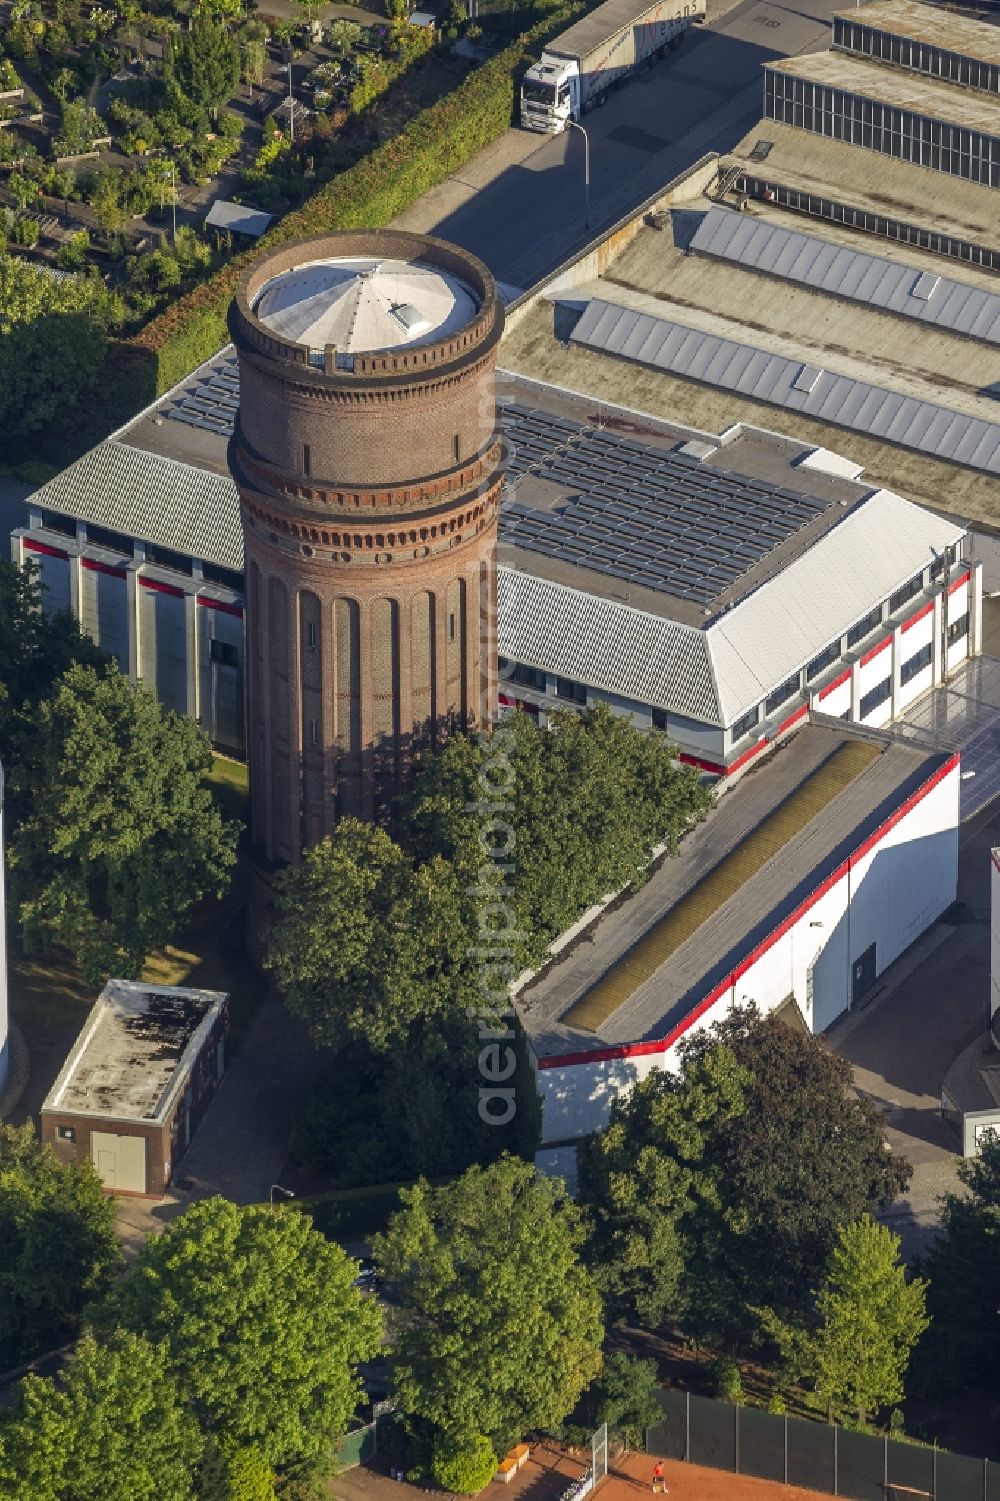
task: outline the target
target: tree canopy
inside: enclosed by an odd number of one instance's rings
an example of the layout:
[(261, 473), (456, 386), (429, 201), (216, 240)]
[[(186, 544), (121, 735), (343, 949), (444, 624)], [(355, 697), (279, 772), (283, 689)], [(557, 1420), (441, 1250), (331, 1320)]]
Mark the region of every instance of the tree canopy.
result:
[(32, 436), (57, 422), (64, 427), (71, 410), (85, 402), (101, 371), (109, 333), (121, 323), (124, 314), (120, 299), (108, 293), (99, 277), (54, 278), (30, 262), (0, 252), (0, 457), (22, 457)]
[(72, 664), (78, 661), (96, 668), (105, 665), (108, 659), (78, 625), (68, 612), (43, 615), (39, 577), (33, 566), (24, 568), (0, 559), (0, 760), (9, 767), (16, 736), (32, 725), (37, 706), (52, 690), (55, 683)]
[(511, 1156), (484, 1168), (474, 1167), (445, 1187), (433, 1188), (424, 1183), (400, 1193), (404, 1206), (374, 1243), (375, 1262), (394, 1285), (401, 1313), (394, 1363), (394, 1382), (403, 1410), (431, 1424), (449, 1455), (475, 1456), (484, 1436), (498, 1456), (530, 1429), (550, 1429), (561, 1423), (600, 1369), (603, 1331), (600, 1296), (579, 1255), (584, 1233), (578, 1209), (567, 1199), (562, 1181), (537, 1177), (534, 1166)]
[(204, 1434), (230, 1453), (254, 1446), (273, 1469), (284, 1470), (324, 1460), (346, 1430), (360, 1398), (357, 1364), (374, 1357), (379, 1348), (380, 1317), (377, 1305), (356, 1288), (357, 1263), (315, 1231), (305, 1214), (266, 1206), (240, 1207), (218, 1197), (195, 1203), (158, 1237), (147, 1241), (134, 1267), (93, 1315), (98, 1331), (124, 1327), (163, 1346), (167, 1366), (182, 1388)]
[(921, 1266), (929, 1278), (928, 1306), (934, 1322), (925, 1343), (930, 1379), (936, 1390), (943, 1386), (962, 1391), (974, 1382), (995, 1392), (1000, 1390), (1000, 1155), (1000, 1138), (990, 1133), (982, 1143), (979, 1156), (959, 1162), (957, 1171), (964, 1192), (947, 1194), (943, 1199), (939, 1235)]
[(212, 761), (207, 736), (192, 720), (163, 708), (143, 686), (134, 687), (113, 666), (101, 674), (90, 667), (75, 664), (64, 674), (51, 698), (37, 707), (32, 734), (22, 737), (11, 780), (25, 808), (10, 842), (12, 904), (29, 941), (60, 943), (71, 952), (92, 984), (112, 973), (135, 978), (150, 951), (170, 940), (192, 905), (207, 893), (223, 894), (235, 856), (236, 825), (225, 822), (203, 778)]
[(852, 1417), (864, 1424), (873, 1412), (899, 1402), (903, 1395), (903, 1381), (914, 1345), (928, 1325), (925, 1281), (908, 1278), (899, 1258), (899, 1238), (866, 1215), (840, 1229), (815, 1306), (815, 1324), (796, 1340), (795, 1374), (811, 1386), (818, 1404), (825, 1407), (830, 1418)]
[(172, 37), (167, 76), (168, 97), (181, 118), (213, 113), (235, 93), (240, 77), (239, 47), (226, 26), (203, 12), (195, 15), (190, 30), (177, 33)]
[(120, 1254), (114, 1234), (115, 1204), (104, 1195), (98, 1175), (89, 1160), (66, 1165), (36, 1139), (31, 1123), (18, 1128), (0, 1124), (0, 1333), (0, 1369), (7, 1369), (61, 1344), (76, 1333), (84, 1306), (105, 1292), (120, 1264)]
[(815, 1267), (825, 1265), (841, 1228), (876, 1207), (888, 1204), (908, 1184), (910, 1165), (886, 1150), (882, 1116), (851, 1091), (849, 1066), (829, 1052), (823, 1042), (773, 1016), (763, 1018), (751, 1006), (695, 1037), (683, 1048), (680, 1078), (655, 1073), (612, 1106), (609, 1127), (580, 1146), (580, 1198), (594, 1224), (589, 1253), (613, 1306), (650, 1324), (674, 1317), (702, 1340), (752, 1338), (762, 1333), (761, 1311), (791, 1317), (806, 1308)]
[(190, 1501), (195, 1492), (195, 1471), (202, 1452), (202, 1440), (194, 1419), (185, 1408), (163, 1351), (138, 1335), (118, 1333), (105, 1345), (88, 1335), (82, 1339), (64, 1374), (54, 1379), (30, 1376), (19, 1385), (17, 1406), (12, 1418), (0, 1428), (0, 1493), (9, 1501), (154, 1501)]

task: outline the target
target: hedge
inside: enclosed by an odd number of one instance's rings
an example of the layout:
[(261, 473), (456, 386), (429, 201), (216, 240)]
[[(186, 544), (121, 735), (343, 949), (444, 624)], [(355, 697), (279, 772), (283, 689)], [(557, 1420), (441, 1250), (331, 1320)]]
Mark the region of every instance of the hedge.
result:
[(301, 209), (290, 212), (250, 251), (245, 251), (154, 319), (130, 342), (155, 360), (155, 394), (162, 394), (227, 342), (226, 313), (243, 270), (265, 250), (288, 240), (335, 229), (383, 227), (507, 130), (511, 122), (518, 83), (523, 70), (534, 60), (533, 52), (581, 7), (569, 4), (560, 7), (467, 77), (453, 92), (416, 116), (397, 135), (317, 190)]

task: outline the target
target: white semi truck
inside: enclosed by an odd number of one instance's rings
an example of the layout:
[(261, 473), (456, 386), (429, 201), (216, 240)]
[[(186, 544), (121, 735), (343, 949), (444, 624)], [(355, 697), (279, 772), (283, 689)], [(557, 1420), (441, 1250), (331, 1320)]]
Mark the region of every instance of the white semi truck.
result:
[(567, 120), (578, 121), (583, 113), (605, 102), (609, 91), (678, 44), (685, 29), (705, 21), (705, 0), (656, 0), (651, 4), (638, 0), (608, 0), (547, 44), (540, 60), (525, 74), (521, 89), (520, 119), (523, 127), (540, 132), (557, 133), (567, 128)]

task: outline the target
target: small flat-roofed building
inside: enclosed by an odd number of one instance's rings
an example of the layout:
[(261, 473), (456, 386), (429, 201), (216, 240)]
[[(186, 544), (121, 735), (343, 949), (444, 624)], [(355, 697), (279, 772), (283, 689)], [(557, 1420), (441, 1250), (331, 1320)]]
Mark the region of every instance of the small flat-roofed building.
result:
[(265, 232), (274, 218), (269, 213), (223, 199), (217, 199), (210, 208), (204, 222), (205, 226), (240, 234), (256, 241)]
[(815, 1035), (872, 994), (880, 975), (956, 900), (960, 771), (959, 757), (840, 723), (824, 716), (812, 716), (788, 743), (763, 759), (683, 840), (678, 857), (666, 859), (634, 895), (608, 909), (521, 989), (515, 1002), (525, 1030), (543, 1103), (542, 1144), (568, 1143), (605, 1124), (612, 1101), (655, 1068), (677, 1070), (680, 1040), (724, 1017), (731, 1008), (753, 1002), (764, 1013), (792, 1004)]
[(41, 1134), (63, 1161), (90, 1159), (107, 1189), (114, 1193), (162, 1197), (224, 1073), (228, 996), (219, 992), (112, 979), (107, 982), (41, 1109)]

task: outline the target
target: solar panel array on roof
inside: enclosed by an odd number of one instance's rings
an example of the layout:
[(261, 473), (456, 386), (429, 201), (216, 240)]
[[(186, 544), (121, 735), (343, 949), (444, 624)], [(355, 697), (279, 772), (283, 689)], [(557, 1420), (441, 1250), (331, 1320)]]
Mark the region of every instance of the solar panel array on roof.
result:
[(574, 342), (634, 360), (684, 378), (696, 380), (991, 474), (1000, 474), (1000, 424), (825, 370), (820, 373), (807, 392), (795, 387), (803, 371), (802, 361), (593, 298), (570, 336)]
[(177, 390), (169, 404), (163, 408), (163, 415), (226, 437), (232, 436), (239, 400), (239, 374), (236, 354), (228, 352), (197, 372)]
[(692, 250), (824, 292), (919, 321), (984, 342), (1000, 345), (1000, 294), (925, 272), (918, 268), (869, 254), (723, 208), (713, 207), (706, 213), (692, 241)]
[(567, 488), (566, 503), (553, 510), (534, 509), (510, 497), (502, 507), (500, 529), (504, 541), (593, 571), (684, 598), (706, 603), (742, 577), (773, 549), (822, 513), (828, 503), (785, 489), (705, 466), (694, 458), (512, 403), (501, 410), (510, 451), (508, 474), (514, 481), (529, 473)]

